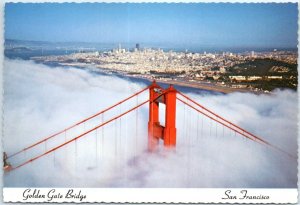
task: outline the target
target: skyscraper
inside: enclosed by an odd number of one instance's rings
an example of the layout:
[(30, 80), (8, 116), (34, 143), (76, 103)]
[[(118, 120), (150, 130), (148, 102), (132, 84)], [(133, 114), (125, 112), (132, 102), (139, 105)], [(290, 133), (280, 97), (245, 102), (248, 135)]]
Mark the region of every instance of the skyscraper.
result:
[(139, 43), (136, 43), (136, 49), (139, 50), (140, 50), (140, 47)]

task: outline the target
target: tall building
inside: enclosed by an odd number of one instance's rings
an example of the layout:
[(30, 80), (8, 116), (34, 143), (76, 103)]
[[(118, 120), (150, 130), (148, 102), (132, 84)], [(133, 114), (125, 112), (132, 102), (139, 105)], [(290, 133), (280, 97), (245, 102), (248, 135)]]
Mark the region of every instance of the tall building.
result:
[(140, 47), (139, 43), (136, 43), (136, 49), (139, 50), (140, 50)]

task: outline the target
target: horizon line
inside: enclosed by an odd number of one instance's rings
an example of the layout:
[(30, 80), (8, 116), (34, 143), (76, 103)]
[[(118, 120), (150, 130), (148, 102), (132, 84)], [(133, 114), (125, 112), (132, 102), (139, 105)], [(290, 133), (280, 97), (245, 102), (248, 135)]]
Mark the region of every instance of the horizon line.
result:
[[(187, 49), (189, 48), (185, 47), (183, 43), (163, 42), (121, 42), (123, 41), (117, 42), (111, 42), (91, 41), (61, 41), (41, 40), (28, 40), (18, 39), (8, 38), (4, 38), (4, 44), (8, 41), (15, 41), (41, 43), (76, 43), (91, 44), (95, 43), (96, 44), (117, 44), (115, 45), (122, 44), (133, 44), (134, 46), (137, 44), (155, 44), (168, 45), (172, 44), (175, 46), (182, 46)], [(248, 45), (234, 46), (224, 45), (216, 46), (218, 45), (206, 44), (191, 44), (187, 47), (195, 47), (202, 46), (205, 48), (225, 48), (240, 49), (244, 48), (244, 49), (248, 48), (267, 49), (279, 49), (277, 48), (284, 49), (294, 49), (292, 50), (298, 49), (298, 46), (271, 46)]]

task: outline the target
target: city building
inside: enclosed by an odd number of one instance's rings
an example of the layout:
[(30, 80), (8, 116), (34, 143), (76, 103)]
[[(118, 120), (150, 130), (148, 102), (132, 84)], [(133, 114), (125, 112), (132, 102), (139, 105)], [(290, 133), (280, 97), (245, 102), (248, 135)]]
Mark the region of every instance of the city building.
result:
[(136, 50), (139, 51), (140, 49), (140, 44), (138, 43), (136, 43)]

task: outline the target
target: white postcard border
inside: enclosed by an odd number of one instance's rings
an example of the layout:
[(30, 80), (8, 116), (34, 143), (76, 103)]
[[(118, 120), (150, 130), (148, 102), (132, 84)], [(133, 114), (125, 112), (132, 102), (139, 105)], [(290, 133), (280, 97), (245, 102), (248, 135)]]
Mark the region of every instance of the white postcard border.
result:
[(3, 197), (4, 202), (54, 202), (58, 203), (65, 202), (73, 202), (77, 203), (92, 202), (119, 203), (200, 203), (264, 203), (298, 203), (298, 193), (297, 189), (235, 189), (211, 188), (207, 189), (203, 188), (82, 188), (3, 188)]

